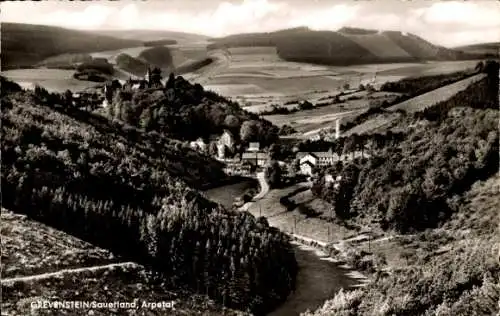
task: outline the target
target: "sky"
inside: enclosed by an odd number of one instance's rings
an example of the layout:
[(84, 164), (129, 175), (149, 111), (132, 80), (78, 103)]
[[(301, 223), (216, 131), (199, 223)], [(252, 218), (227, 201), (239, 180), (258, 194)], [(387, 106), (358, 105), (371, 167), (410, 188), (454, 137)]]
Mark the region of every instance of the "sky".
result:
[(305, 26), (317, 30), (336, 30), (344, 26), (384, 30), (396, 30), (415, 34), (435, 44), (451, 47), (469, 44), (500, 41), (500, 1), (490, 0), (485, 1), (379, 0), (375, 1), (295, 0), (176, 0), (160, 1), (151, 0), (147, 1), (83, 1), (1, 2), (1, 22), (12, 22), (50, 25), (85, 30), (119, 30), (138, 29), (180, 31), (218, 37), (236, 33), (272, 31), (292, 27)]

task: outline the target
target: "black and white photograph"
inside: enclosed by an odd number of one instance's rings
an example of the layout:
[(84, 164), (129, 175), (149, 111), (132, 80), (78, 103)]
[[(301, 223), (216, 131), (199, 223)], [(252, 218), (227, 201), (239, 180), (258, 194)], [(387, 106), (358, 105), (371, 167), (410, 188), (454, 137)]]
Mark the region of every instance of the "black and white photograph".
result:
[(43, 1), (5, 1), (0, 4), (1, 227), (1, 316), (194, 316), (500, 316), (500, 208), (499, 131), (500, 1), (402, 0), (213, 0)]

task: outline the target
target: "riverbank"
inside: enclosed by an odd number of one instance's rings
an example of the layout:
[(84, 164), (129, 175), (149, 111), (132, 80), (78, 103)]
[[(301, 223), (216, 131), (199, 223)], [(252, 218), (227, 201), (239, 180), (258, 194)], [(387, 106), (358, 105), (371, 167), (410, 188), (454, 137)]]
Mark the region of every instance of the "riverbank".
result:
[[(293, 217), (293, 228), (291, 222), (286, 219), (287, 215), (295, 215), (282, 204), (282, 198), (306, 190), (311, 184), (307, 182), (302, 182), (286, 188), (269, 190), (269, 187), (265, 179), (264, 173), (259, 173), (257, 177), (261, 191), (252, 201), (245, 204), (239, 210), (248, 212), (257, 217), (264, 216), (268, 221), (269, 225), (279, 229), (290, 237), (293, 243), (314, 248), (318, 256), (324, 259), (327, 257), (333, 262), (337, 264), (341, 267), (349, 270), (349, 276), (361, 282), (356, 286), (364, 286), (370, 282), (369, 277), (357, 270), (349, 263), (351, 255), (349, 252), (352, 251), (344, 242), (354, 240), (352, 237), (353, 233), (359, 237), (358, 233), (351, 230), (342, 230), (343, 234), (334, 234), (334, 229), (328, 232), (328, 236), (326, 240), (315, 238), (309, 234), (297, 233), (307, 221), (297, 221), (297, 217)], [(330, 240), (330, 236), (338, 237)], [(333, 224), (327, 223), (327, 225), (335, 225)], [(307, 219), (311, 221), (314, 219)]]

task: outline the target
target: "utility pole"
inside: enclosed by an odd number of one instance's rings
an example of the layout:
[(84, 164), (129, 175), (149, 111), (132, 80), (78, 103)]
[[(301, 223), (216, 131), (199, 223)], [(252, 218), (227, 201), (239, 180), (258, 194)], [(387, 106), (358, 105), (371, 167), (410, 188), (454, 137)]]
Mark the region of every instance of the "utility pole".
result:
[(369, 235), (369, 252), (371, 252), (371, 230), (370, 228)]
[(261, 217), (262, 216), (261, 209), (261, 205), (259, 202), (259, 216)]
[(294, 217), (294, 233), (297, 233), (296, 222), (297, 224), (297, 218), (295, 214)]

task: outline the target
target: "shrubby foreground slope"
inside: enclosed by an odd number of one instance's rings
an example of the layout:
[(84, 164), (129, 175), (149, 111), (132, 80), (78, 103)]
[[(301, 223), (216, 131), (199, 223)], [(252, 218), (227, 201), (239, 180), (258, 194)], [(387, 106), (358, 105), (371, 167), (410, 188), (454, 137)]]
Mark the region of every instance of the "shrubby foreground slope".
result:
[(285, 298), (295, 284), (296, 262), (287, 237), (269, 226), (265, 220), (257, 220), (248, 213), (233, 213), (206, 199), (186, 184), (206, 179), (210, 181), (220, 175), (220, 167), (206, 156), (200, 156), (176, 142), (156, 134), (147, 134), (134, 128), (116, 124), (90, 114), (75, 110), (64, 113), (53, 108), (54, 99), (39, 99), (34, 93), (21, 91), (19, 87), (2, 80), (2, 175), (3, 205), (7, 208), (66, 232), (150, 267), (163, 275), (166, 284), (205, 293), (228, 306), (262, 312)]
[[(154, 273), (143, 266), (129, 262), (123, 262), (122, 258), (113, 256), (109, 251), (101, 249), (65, 233), (2, 208), (1, 213), (2, 241), (2, 312), (8, 315), (31, 315), (33, 311), (30, 303), (35, 300), (84, 301), (92, 301), (98, 298), (102, 302), (112, 302), (116, 301), (131, 302), (137, 298), (139, 308), (143, 302), (174, 301), (174, 309), (157, 309), (145, 308), (139, 311), (135, 310), (120, 309), (120, 315), (132, 315), (147, 311), (149, 315), (217, 315), (248, 315), (244, 313), (222, 307), (203, 295), (194, 295), (190, 292), (178, 289), (174, 292), (167, 289), (161, 278), (155, 277)], [(87, 309), (45, 309), (36, 311), (38, 315), (87, 315), (91, 313), (95, 315), (109, 315), (111, 311), (107, 309), (98, 309), (91, 312)]]

